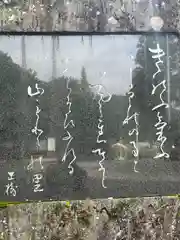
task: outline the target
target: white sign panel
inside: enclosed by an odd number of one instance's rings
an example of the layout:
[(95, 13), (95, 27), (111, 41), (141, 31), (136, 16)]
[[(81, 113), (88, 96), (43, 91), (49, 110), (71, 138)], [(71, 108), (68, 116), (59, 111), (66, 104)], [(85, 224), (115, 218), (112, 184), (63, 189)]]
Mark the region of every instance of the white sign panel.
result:
[(55, 138), (48, 138), (48, 151), (54, 151), (55, 153), (55, 147), (56, 149), (55, 144)]

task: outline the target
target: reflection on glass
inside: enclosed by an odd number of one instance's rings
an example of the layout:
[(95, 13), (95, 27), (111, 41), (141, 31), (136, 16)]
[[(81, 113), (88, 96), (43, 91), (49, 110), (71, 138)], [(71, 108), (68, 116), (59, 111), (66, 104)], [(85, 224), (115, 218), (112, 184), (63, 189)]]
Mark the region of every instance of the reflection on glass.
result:
[[(4, 187), (8, 185), (8, 173), (12, 172), (16, 177), (12, 183), (18, 186), (14, 197), (19, 199), (72, 198), (119, 196), (117, 189), (124, 195), (154, 194), (158, 191), (153, 183), (173, 183), (169, 173), (173, 172), (174, 180), (178, 188), (178, 177), (173, 168), (179, 157), (179, 108), (180, 103), (179, 64), (179, 39), (174, 35), (152, 35), (143, 36), (134, 35), (109, 36), (93, 36), (90, 42), (90, 37), (84, 36), (66, 36), (60, 37), (42, 36), (26, 36), (22, 46), (21, 36), (12, 37), (2, 36), (0, 50), (0, 78), (1, 100), (0, 115), (1, 127), (0, 142), (2, 169), (1, 179), (3, 184), (0, 188), (0, 196), (5, 197)], [(141, 187), (137, 184), (145, 180), (151, 187)], [(131, 193), (124, 190), (127, 184), (132, 187)], [(163, 187), (163, 191), (171, 191)], [(26, 60), (26, 65), (21, 62)]]

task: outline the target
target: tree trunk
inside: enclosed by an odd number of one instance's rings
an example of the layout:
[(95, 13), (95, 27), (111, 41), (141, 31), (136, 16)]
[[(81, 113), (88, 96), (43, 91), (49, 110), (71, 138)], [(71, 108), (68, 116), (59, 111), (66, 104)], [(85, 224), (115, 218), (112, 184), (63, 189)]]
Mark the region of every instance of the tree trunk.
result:
[(45, 16), (46, 14), (45, 19), (45, 31), (52, 31), (53, 25), (53, 20), (51, 15), (52, 11), (51, 6), (51, 2), (50, 0), (46, 0), (44, 1), (45, 11)]

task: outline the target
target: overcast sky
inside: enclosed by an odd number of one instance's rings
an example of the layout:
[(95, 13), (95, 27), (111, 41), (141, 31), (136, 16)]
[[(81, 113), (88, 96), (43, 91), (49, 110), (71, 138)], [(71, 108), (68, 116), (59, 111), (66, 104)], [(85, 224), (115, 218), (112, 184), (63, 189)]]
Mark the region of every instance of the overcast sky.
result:
[[(61, 76), (66, 67), (68, 70), (65, 75), (80, 78), (81, 70), (84, 65), (88, 76), (88, 81), (93, 84), (101, 83), (108, 89), (110, 93), (124, 94), (129, 89), (130, 81), (130, 68), (135, 66), (130, 56), (131, 55), (136, 56), (136, 47), (139, 36), (127, 36), (94, 36), (92, 40), (92, 49), (89, 43), (89, 37), (84, 37), (84, 45), (81, 40), (81, 36), (72, 36), (70, 37), (66, 36), (60, 37), (59, 44), (59, 50), (56, 51), (57, 65), (57, 76)], [(26, 50), (27, 68), (30, 68), (36, 71), (39, 78), (44, 81), (49, 81), (52, 75), (52, 44), (51, 37), (45, 36), (43, 42), (41, 36), (26, 36)], [(21, 37), (18, 36), (14, 37), (0, 36), (0, 50), (7, 53), (12, 57), (13, 61), (21, 65)], [(107, 74), (101, 79), (100, 79), (104, 72)]]

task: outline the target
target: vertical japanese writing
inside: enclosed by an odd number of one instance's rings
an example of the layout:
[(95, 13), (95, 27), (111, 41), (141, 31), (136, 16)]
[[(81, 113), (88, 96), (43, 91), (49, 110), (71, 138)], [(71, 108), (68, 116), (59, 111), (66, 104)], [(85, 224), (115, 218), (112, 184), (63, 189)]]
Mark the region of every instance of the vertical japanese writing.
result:
[[(39, 99), (36, 98), (36, 104), (37, 102), (36, 111), (36, 120), (34, 128), (31, 131), (32, 133), (36, 135), (36, 143), (37, 151), (41, 150), (40, 149), (40, 137), (43, 133), (43, 130), (39, 128), (39, 123), (40, 115), (39, 115), (41, 111), (40, 107), (38, 106), (39, 102)], [(39, 188), (41, 187), (40, 180), (42, 180), (43, 176), (41, 173), (37, 173), (33, 175), (33, 180), (32, 180), (34, 184), (34, 192), (39, 192), (43, 191), (43, 188)], [(29, 96), (32, 97), (34, 97), (40, 95), (40, 96), (44, 94), (44, 89), (39, 87), (38, 84), (35, 84), (35, 87), (37, 91), (33, 93), (32, 90), (32, 89), (29, 85), (27, 91)], [(34, 159), (34, 156), (31, 156), (31, 161), (29, 165), (27, 166), (27, 170), (32, 170), (36, 161), (39, 161), (41, 169), (43, 169), (43, 166), (42, 161), (43, 157), (41, 156), (39, 156)]]
[[(67, 141), (67, 143), (64, 154), (62, 160), (62, 162), (65, 162), (68, 155), (72, 154), (72, 159), (69, 164), (68, 167), (70, 169), (69, 174), (73, 174), (74, 173), (74, 169), (72, 165), (75, 160), (76, 160), (76, 156), (74, 148), (70, 147), (71, 142), (73, 141), (73, 137), (69, 131), (68, 128), (71, 127), (71, 128), (75, 127), (74, 121), (72, 120), (73, 119), (69, 120), (69, 116), (71, 113), (71, 109), (72, 103), (70, 99), (71, 94), (72, 90), (70, 86), (69, 85), (70, 83), (69, 78), (66, 83), (67, 91), (68, 89), (67, 101), (66, 103), (68, 107), (68, 110), (66, 114), (65, 113), (65, 118), (63, 126), (66, 131), (67, 137), (66, 135), (63, 139), (63, 141)], [(66, 70), (64, 72), (68, 70), (66, 68)]]
[[(39, 114), (41, 111), (42, 110), (38, 107), (40, 106), (36, 106), (36, 120), (34, 128), (31, 130), (33, 134), (34, 133), (36, 136), (36, 145), (38, 150), (40, 147), (40, 141), (39, 139), (42, 134), (43, 134), (43, 130), (38, 128), (39, 122), (39, 118), (40, 118)], [(36, 92), (32, 93), (32, 89), (29, 85), (28, 88), (28, 95), (31, 97), (38, 96), (40, 93), (40, 95), (44, 94), (44, 89), (40, 88), (37, 83), (36, 85), (35, 83), (35, 87), (37, 90)], [(37, 98), (36, 100), (37, 104), (39, 101)]]
[[(167, 124), (163, 119), (163, 117), (160, 112), (159, 109), (163, 107), (168, 108), (169, 106), (170, 105), (163, 100), (163, 95), (165, 91), (166, 93), (166, 80), (162, 80), (161, 82), (155, 85), (153, 81), (152, 85), (153, 86), (152, 93), (150, 94), (155, 95), (158, 88), (162, 87), (162, 90), (159, 97), (161, 102), (151, 109), (153, 111), (157, 110), (157, 117), (158, 121), (157, 122), (154, 126), (155, 127), (157, 131), (156, 134), (157, 138), (157, 142), (159, 142), (160, 146), (160, 150), (154, 158), (156, 159), (162, 157), (169, 158), (169, 154), (168, 153), (164, 151), (164, 145), (167, 139), (163, 134), (164, 134), (164, 129), (167, 125)], [(162, 72), (160, 67), (159, 64), (163, 64), (162, 58), (165, 54), (163, 50), (164, 49), (161, 49), (159, 44), (157, 42), (156, 48), (154, 49), (149, 48), (149, 50), (153, 55), (152, 54), (152, 59), (158, 60), (155, 63), (157, 70), (153, 75), (153, 80), (157, 77), (156, 76)]]
[[(95, 87), (97, 90), (97, 94), (99, 97), (98, 103), (99, 111), (100, 117), (99, 115), (98, 124), (98, 133), (96, 141), (98, 144), (101, 143), (106, 143), (107, 141), (108, 140), (100, 139), (104, 134), (104, 130), (103, 117), (103, 113), (102, 109), (103, 103), (106, 103), (110, 101), (112, 96), (111, 95), (111, 94), (106, 91), (105, 87), (104, 87), (101, 85), (93, 85), (90, 87)], [(96, 149), (92, 150), (92, 153), (98, 154), (101, 158), (100, 162), (99, 160), (99, 164), (100, 166), (99, 171), (102, 171), (102, 184), (103, 188), (107, 188), (104, 183), (105, 179), (105, 176), (106, 170), (103, 164), (104, 161), (106, 157), (105, 158), (106, 152), (101, 148)], [(104, 96), (104, 95), (101, 91), (104, 89), (106, 92), (107, 96)]]
[(15, 172), (8, 172), (8, 185), (7, 183), (5, 193), (7, 196), (11, 196), (15, 197), (17, 194), (17, 189), (18, 187), (15, 183)]
[(41, 169), (44, 169), (42, 162), (43, 158), (44, 157), (40, 156), (36, 158), (34, 158), (31, 154), (31, 160), (27, 167), (27, 170), (32, 170), (36, 161), (40, 161), (39, 162)]
[[(132, 92), (133, 85), (131, 85), (128, 93), (129, 97), (129, 103), (127, 111), (127, 114), (125, 120), (123, 121), (123, 125), (128, 124), (130, 120), (134, 120), (135, 124), (135, 128), (134, 128), (131, 130), (129, 130), (128, 135), (131, 136), (132, 136), (134, 133), (136, 137), (134, 141), (130, 141), (130, 143), (133, 147), (132, 153), (135, 158), (134, 163), (134, 172), (139, 172), (136, 170), (136, 166), (138, 162), (139, 156), (138, 142), (139, 140), (139, 125), (138, 118), (139, 114), (136, 112), (134, 112), (130, 117), (130, 112), (132, 109), (132, 99), (133, 99), (135, 95), (133, 91)], [(129, 70), (132, 72), (132, 69)]]
[(42, 186), (41, 182), (43, 178), (43, 174), (41, 173), (36, 173), (38, 174), (34, 174), (33, 178), (34, 188), (34, 192), (41, 192), (45, 190), (43, 189)]

